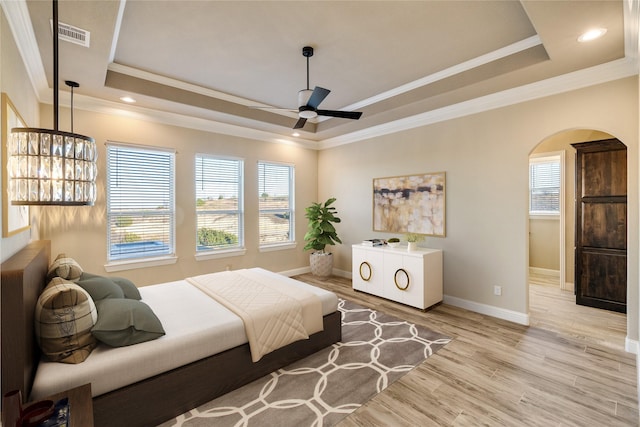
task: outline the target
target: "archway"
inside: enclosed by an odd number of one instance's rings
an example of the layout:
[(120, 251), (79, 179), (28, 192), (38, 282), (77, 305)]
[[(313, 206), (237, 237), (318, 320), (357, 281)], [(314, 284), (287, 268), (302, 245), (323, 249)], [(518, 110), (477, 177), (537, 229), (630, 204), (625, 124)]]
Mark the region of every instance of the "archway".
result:
[[(529, 297), (531, 324), (555, 322), (559, 330), (575, 320), (567, 318), (563, 322), (562, 315), (569, 317), (569, 312), (576, 314), (575, 302), (574, 288), (575, 278), (575, 261), (574, 256), (575, 234), (575, 150), (570, 144), (615, 138), (614, 135), (594, 129), (577, 129), (558, 132), (541, 141), (530, 153), (530, 160), (540, 156), (559, 155), (562, 159), (561, 166), (564, 172), (561, 179), (561, 213), (555, 216), (541, 217), (529, 216)], [(623, 319), (618, 315), (616, 320), (622, 329), (619, 336), (613, 337), (614, 341), (624, 349), (626, 333), (626, 315)], [(541, 288), (540, 284), (557, 287), (551, 291), (547, 288)], [(560, 314), (551, 314), (555, 308)], [(544, 294), (534, 295), (534, 291)], [(594, 335), (598, 335), (599, 331), (593, 331)], [(595, 317), (601, 315), (593, 312)], [(596, 339), (603, 337), (592, 337)]]

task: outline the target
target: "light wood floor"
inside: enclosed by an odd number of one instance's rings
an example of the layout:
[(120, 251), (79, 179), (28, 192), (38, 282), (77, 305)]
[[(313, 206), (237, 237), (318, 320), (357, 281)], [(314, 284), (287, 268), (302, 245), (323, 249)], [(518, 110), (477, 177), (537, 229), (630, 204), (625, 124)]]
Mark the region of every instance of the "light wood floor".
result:
[(638, 410), (635, 355), (624, 352), (625, 315), (575, 305), (572, 293), (562, 293), (556, 287), (532, 285), (530, 294), (531, 326), (527, 327), (443, 304), (425, 312), (352, 290), (350, 280), (334, 276), (324, 281), (306, 273), (295, 278), (335, 292), (341, 297), (425, 326), (452, 337), (453, 341), (344, 420), (339, 427), (367, 426), (638, 426)]

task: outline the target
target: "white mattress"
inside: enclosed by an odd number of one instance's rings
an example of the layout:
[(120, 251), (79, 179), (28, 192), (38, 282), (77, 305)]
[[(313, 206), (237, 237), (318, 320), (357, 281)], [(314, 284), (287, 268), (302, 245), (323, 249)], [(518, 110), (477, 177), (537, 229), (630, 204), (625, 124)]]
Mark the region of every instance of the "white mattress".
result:
[[(248, 342), (241, 319), (185, 281), (180, 281), (142, 287), (140, 291), (143, 301), (149, 305), (162, 322), (166, 335), (156, 340), (115, 349), (100, 343), (85, 361), (79, 364), (69, 364), (41, 361), (37, 370), (30, 399), (40, 399), (51, 394), (88, 383), (92, 383), (92, 393), (94, 397), (195, 361), (221, 352)], [(255, 268), (251, 271), (274, 276), (303, 287), (321, 298), (323, 316), (337, 311), (337, 296), (330, 292), (260, 268)]]

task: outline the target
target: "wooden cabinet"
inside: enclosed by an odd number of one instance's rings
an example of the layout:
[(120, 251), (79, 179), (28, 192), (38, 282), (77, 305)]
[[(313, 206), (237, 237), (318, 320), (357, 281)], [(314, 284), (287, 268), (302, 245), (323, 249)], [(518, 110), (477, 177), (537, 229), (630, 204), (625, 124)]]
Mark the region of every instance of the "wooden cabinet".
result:
[(576, 223), (575, 246), (575, 281), (576, 303), (626, 313), (627, 277), (627, 157), (626, 146), (616, 139), (599, 141), (572, 144), (576, 150)]
[(359, 245), (352, 245), (352, 281), (354, 289), (382, 297), (421, 309), (425, 309), (443, 300), (442, 267), (442, 251), (434, 249), (422, 249), (408, 252), (406, 248), (370, 247)]

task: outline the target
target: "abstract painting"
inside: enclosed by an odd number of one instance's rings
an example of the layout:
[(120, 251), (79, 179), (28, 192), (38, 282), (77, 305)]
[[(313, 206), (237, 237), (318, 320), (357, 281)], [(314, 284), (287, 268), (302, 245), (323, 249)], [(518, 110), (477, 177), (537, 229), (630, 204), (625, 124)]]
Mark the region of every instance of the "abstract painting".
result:
[(415, 233), (423, 235), (445, 237), (445, 172), (378, 178), (373, 179), (373, 230), (398, 233)]

